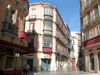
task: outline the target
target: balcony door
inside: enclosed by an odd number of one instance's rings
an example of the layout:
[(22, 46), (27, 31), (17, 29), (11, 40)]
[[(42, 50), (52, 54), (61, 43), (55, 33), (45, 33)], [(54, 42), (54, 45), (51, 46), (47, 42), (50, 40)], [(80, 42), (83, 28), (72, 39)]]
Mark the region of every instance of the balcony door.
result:
[(97, 4), (94, 8), (94, 11), (95, 19), (99, 17), (99, 13), (98, 6)]
[(29, 27), (29, 32), (33, 32), (34, 23), (31, 23)]

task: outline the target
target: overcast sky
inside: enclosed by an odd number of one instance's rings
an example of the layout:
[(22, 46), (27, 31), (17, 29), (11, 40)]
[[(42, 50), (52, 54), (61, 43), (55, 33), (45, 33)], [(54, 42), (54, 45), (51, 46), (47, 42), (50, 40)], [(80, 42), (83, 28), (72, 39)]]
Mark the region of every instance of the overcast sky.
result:
[(58, 10), (63, 20), (63, 21), (67, 23), (71, 31), (80, 31), (80, 0), (30, 0), (30, 3), (41, 2), (47, 2), (52, 4), (57, 7)]

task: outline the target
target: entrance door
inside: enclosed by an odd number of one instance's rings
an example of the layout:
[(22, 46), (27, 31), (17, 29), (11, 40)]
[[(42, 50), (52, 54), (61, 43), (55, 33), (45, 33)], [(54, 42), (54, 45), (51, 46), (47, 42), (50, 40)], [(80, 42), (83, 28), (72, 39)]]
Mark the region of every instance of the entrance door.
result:
[(51, 61), (50, 59), (41, 59), (41, 71), (50, 71), (50, 67)]
[(98, 54), (99, 66), (99, 71), (100, 69), (100, 51)]
[(91, 68), (91, 70), (94, 70), (94, 54), (92, 53), (91, 52), (90, 56)]
[(27, 60), (27, 64), (31, 65), (30, 66), (30, 71), (33, 71), (33, 60)]

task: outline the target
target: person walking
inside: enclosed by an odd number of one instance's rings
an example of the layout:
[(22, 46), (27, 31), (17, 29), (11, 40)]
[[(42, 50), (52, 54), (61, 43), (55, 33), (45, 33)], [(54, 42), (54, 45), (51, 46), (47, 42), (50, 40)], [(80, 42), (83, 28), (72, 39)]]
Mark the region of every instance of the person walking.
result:
[(81, 63), (79, 66), (81, 72)]
[(28, 68), (27, 65), (25, 65), (24, 70), (24, 75), (27, 75)]
[(28, 69), (28, 75), (30, 71), (30, 65), (29, 64), (27, 65)]

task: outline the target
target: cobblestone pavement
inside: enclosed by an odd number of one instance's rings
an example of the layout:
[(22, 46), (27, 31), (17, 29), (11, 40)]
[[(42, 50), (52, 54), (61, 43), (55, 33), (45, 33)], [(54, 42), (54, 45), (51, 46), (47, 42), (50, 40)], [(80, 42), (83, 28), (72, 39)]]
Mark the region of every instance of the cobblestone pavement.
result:
[(43, 72), (31, 73), (28, 75), (100, 75), (100, 73), (89, 72), (79, 71), (74, 71), (68, 72), (67, 70), (63, 70), (61, 71), (60, 69), (59, 71), (53, 72)]

